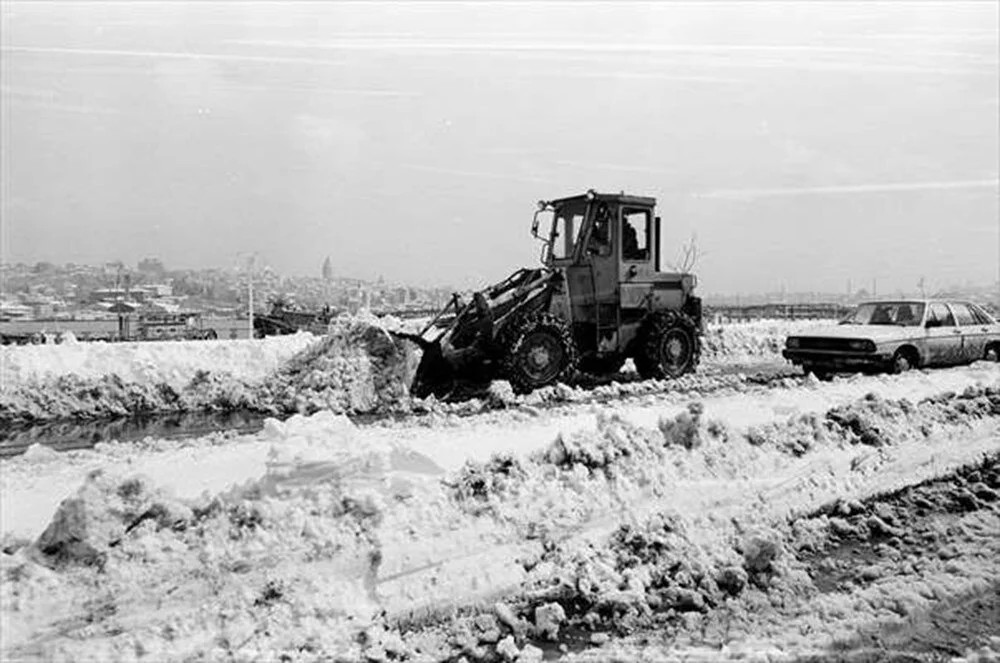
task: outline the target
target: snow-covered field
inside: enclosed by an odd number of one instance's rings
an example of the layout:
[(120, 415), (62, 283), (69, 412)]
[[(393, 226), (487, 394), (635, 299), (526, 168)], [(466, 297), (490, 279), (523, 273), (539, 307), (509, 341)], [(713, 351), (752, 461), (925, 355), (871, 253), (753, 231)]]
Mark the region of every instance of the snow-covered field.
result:
[[(269, 422), (255, 435), (219, 433), (193, 439), (98, 444), (94, 449), (57, 453), (40, 446), (0, 464), (0, 660), (347, 660), (541, 660), (542, 656), (591, 660), (874, 659), (889, 647), (918, 659), (930, 651), (986, 661), (1000, 650), (996, 577), (1000, 577), (1000, 365), (982, 362), (972, 366), (891, 376), (850, 376), (822, 382), (800, 377), (759, 384), (737, 379), (690, 379), (673, 388), (645, 391), (618, 384), (598, 401), (566, 388), (551, 400), (497, 398), (497, 407), (463, 412), (431, 407), (361, 426), (329, 410)], [(775, 329), (737, 328), (709, 362), (770, 356)], [(340, 356), (325, 350), (311, 358)]]

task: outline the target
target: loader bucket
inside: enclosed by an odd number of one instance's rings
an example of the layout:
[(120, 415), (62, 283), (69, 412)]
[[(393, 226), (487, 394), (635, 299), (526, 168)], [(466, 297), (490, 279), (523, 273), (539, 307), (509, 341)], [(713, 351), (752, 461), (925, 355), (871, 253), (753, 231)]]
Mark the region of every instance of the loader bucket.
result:
[(393, 336), (406, 342), (411, 342), (420, 347), (422, 354), (410, 384), (410, 395), (419, 398), (425, 398), (432, 395), (440, 399), (446, 398), (454, 390), (456, 381), (454, 368), (444, 356), (440, 344), (436, 341), (429, 341), (417, 335), (398, 332), (390, 332)]

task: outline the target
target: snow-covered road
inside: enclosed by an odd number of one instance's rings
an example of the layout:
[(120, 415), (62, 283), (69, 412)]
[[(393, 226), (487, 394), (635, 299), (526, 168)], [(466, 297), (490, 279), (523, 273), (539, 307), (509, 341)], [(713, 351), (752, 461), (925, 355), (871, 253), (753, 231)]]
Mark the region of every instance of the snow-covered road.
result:
[(971, 366), (931, 371), (917, 371), (901, 376), (854, 376), (801, 386), (749, 389), (744, 392), (711, 395), (701, 399), (695, 394), (668, 394), (611, 405), (560, 408), (540, 411), (502, 410), (465, 418), (416, 417), (402, 423), (358, 427), (342, 416), (319, 413), (310, 417), (295, 416), (285, 422), (271, 421), (260, 433), (228, 439), (218, 433), (203, 439), (153, 442), (152, 447), (111, 444), (60, 455), (36, 449), (26, 457), (3, 461), (0, 479), (0, 531), (28, 537), (38, 534), (60, 501), (75, 490), (90, 471), (109, 465), (157, 478), (157, 483), (182, 498), (195, 498), (205, 491), (214, 494), (263, 475), (273, 446), (307, 449), (314, 460), (321, 460), (325, 452), (335, 457), (347, 442), (375, 449), (395, 449), (424, 456), (431, 471), (455, 471), (468, 461), (484, 461), (494, 454), (506, 452), (522, 456), (546, 447), (558, 436), (593, 430), (598, 415), (609, 412), (638, 427), (655, 428), (662, 419), (671, 420), (695, 400), (704, 405), (704, 420), (718, 420), (735, 431), (804, 414), (821, 412), (872, 393), (884, 398), (917, 400), (944, 392), (960, 392), (968, 387), (1000, 381), (1000, 364), (980, 362)]

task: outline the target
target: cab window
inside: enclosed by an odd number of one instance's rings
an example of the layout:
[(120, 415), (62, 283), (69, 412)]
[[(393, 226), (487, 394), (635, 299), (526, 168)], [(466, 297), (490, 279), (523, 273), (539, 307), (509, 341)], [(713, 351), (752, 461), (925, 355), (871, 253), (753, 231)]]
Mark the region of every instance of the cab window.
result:
[(552, 257), (558, 260), (572, 258), (580, 229), (583, 223), (583, 215), (569, 212), (561, 212), (556, 216), (554, 240), (552, 246)]
[(932, 303), (929, 308), (927, 319), (927, 327), (948, 327), (955, 326), (955, 321), (950, 310), (944, 304), (936, 303)]
[(630, 209), (626, 208), (622, 214), (622, 261), (648, 261), (650, 254), (650, 210)]
[(612, 239), (611, 235), (612, 221), (612, 214), (607, 204), (602, 202), (598, 207), (594, 218), (594, 222), (587, 243), (587, 255), (607, 256), (611, 255)]
[(951, 303), (951, 308), (954, 313), (957, 323), (963, 326), (976, 324), (972, 312), (966, 304), (962, 303)]

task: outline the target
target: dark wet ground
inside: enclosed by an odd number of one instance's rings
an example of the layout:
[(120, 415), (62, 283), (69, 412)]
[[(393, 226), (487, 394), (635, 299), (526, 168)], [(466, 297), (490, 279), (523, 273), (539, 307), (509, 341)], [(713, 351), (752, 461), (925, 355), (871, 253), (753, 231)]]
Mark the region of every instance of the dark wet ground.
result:
[(200, 436), (219, 431), (234, 431), (238, 433), (252, 433), (261, 430), (266, 416), (260, 413), (236, 411), (220, 413), (203, 413), (163, 414), (105, 420), (79, 421), (66, 421), (8, 426), (0, 431), (0, 459), (21, 454), (32, 444), (42, 444), (59, 451), (90, 448), (101, 442), (116, 440), (122, 442), (138, 441), (148, 437), (167, 439), (180, 439)]

